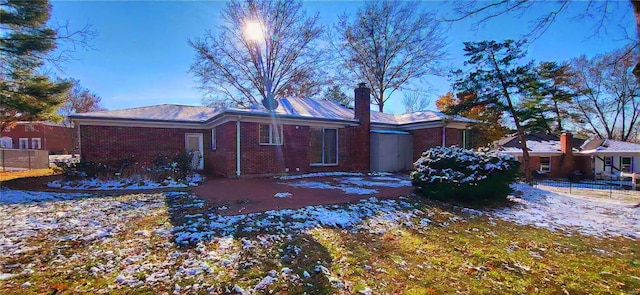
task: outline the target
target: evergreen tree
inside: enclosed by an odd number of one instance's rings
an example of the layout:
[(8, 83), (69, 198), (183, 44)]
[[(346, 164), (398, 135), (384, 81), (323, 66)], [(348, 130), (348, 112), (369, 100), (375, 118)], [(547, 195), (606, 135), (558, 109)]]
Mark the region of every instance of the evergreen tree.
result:
[(562, 122), (565, 122), (575, 115), (570, 112), (570, 103), (574, 95), (570, 87), (572, 75), (568, 64), (559, 64), (552, 62), (542, 62), (535, 69), (536, 78), (528, 81), (528, 85), (523, 86), (526, 94), (520, 103), (518, 113), (524, 128), (529, 132), (553, 134), (560, 134), (567, 126)]
[(0, 5), (0, 27), (4, 33), (0, 35), (0, 52), (2, 53), (0, 83), (0, 128), (8, 127), (19, 120), (25, 121), (42, 120), (58, 120), (62, 119), (56, 113), (57, 108), (65, 101), (65, 95), (72, 85), (69, 81), (53, 81), (48, 77), (37, 72), (44, 62), (48, 54), (55, 49), (58, 38), (56, 30), (48, 27), (46, 23), (50, 16), (51, 5), (45, 0), (24, 1), (16, 0), (1, 0)]
[(345, 106), (350, 107), (353, 105), (353, 98), (348, 96), (343, 92), (342, 91), (339, 86), (334, 85), (327, 89), (324, 94), (323, 98), (330, 101), (333, 101), (340, 104), (341, 105)]
[(466, 64), (472, 68), (467, 72), (458, 69), (454, 74), (457, 78), (453, 85), (454, 89), (463, 93), (476, 93), (471, 99), (465, 100), (460, 104), (453, 107), (451, 112), (458, 112), (478, 106), (482, 106), (497, 112), (505, 112), (511, 116), (521, 144), (523, 154), (522, 158), (525, 176), (528, 181), (532, 179), (532, 172), (529, 168), (530, 159), (527, 148), (525, 131), (519, 118), (516, 105), (517, 99), (525, 95), (535, 77), (532, 64), (518, 65), (518, 61), (525, 56), (525, 52), (522, 48), (523, 42), (517, 42), (510, 39), (503, 42), (490, 41), (472, 42), (465, 42), (465, 55), (469, 58)]

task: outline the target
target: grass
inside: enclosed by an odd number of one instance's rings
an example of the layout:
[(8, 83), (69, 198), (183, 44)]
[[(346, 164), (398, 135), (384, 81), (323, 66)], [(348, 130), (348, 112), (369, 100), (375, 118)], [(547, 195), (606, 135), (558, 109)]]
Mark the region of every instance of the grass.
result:
[[(637, 293), (640, 289), (640, 251), (638, 241), (624, 238), (600, 238), (569, 232), (557, 232), (484, 217), (471, 217), (439, 203), (418, 200), (416, 208), (425, 212), (431, 222), (424, 227), (396, 224), (381, 231), (361, 230), (345, 230), (321, 227), (300, 233), (271, 234), (267, 232), (238, 235), (234, 238), (217, 237), (192, 247), (180, 247), (172, 243), (171, 236), (152, 235), (147, 237), (135, 233), (141, 230), (170, 229), (173, 222), (166, 206), (152, 210), (144, 216), (127, 221), (121, 233), (109, 239), (91, 242), (73, 241), (51, 241), (44, 233), (24, 242), (38, 247), (8, 261), (0, 255), (0, 272), (8, 272), (5, 266), (19, 263), (32, 266), (36, 272), (30, 275), (22, 274), (0, 284), (0, 294), (60, 294), (83, 293), (136, 294), (173, 293), (177, 284), (182, 288), (178, 293), (190, 294), (225, 293), (237, 287), (248, 289), (259, 283), (273, 271), (278, 273), (277, 280), (257, 293), (268, 294), (354, 294), (370, 289), (375, 294), (512, 294), (516, 293), (537, 294), (606, 294)], [(148, 279), (154, 268), (167, 270), (170, 276), (151, 285), (132, 287), (114, 284), (118, 273), (127, 272), (142, 280)], [(209, 266), (211, 270), (191, 276), (177, 275), (186, 269), (184, 265), (192, 262)], [(92, 270), (111, 263), (115, 266), (112, 271), (96, 272)], [(126, 262), (127, 257), (140, 257), (140, 261)], [(32, 283), (33, 288), (20, 288), (24, 282)], [(290, 268), (291, 274), (282, 275), (282, 268)], [(416, 217), (414, 224), (420, 224), (420, 218)]]
[(55, 170), (48, 168), (46, 169), (25, 170), (23, 171), (0, 171), (0, 181), (7, 181), (20, 178), (34, 177), (47, 176), (58, 174)]

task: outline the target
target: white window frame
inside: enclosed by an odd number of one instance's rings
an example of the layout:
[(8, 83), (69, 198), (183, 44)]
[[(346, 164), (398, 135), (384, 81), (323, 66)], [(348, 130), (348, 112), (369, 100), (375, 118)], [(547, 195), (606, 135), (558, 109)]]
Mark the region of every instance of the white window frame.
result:
[[(633, 157), (620, 157), (620, 171), (623, 172), (631, 173), (633, 170)], [(623, 159), (629, 159), (629, 162), (628, 166), (629, 170), (627, 171), (625, 171), (625, 165), (627, 164), (623, 164)]]
[[(539, 172), (550, 172), (551, 170), (551, 157), (540, 157), (540, 165)], [(548, 159), (548, 163), (547, 165), (543, 165), (543, 163), (542, 159)]]
[[(29, 138), (19, 138), (18, 147), (20, 149), (29, 149)], [(25, 147), (23, 147), (23, 142), (25, 143)]]
[[(322, 128), (322, 143), (321, 147), (322, 153), (322, 162), (320, 163), (312, 163), (309, 165), (314, 166), (337, 166), (339, 163), (339, 129), (337, 128)], [(325, 163), (325, 131), (327, 130), (335, 130), (336, 138), (335, 140), (336, 144), (336, 148), (335, 152), (336, 156), (336, 162), (334, 163)]]
[[(32, 149), (38, 149), (38, 150), (42, 149), (42, 142), (41, 138), (31, 138), (31, 145)], [(38, 143), (36, 148), (36, 142)]]
[(211, 148), (212, 150), (216, 150), (217, 149), (216, 132), (216, 128), (212, 128), (211, 133), (212, 138), (211, 141)]
[[(259, 143), (261, 145), (283, 145), (284, 141), (283, 127), (282, 125), (266, 124), (259, 124), (258, 128)], [(266, 126), (265, 125), (269, 126), (269, 136), (268, 138), (269, 142), (262, 142), (262, 126)], [(275, 143), (273, 134), (274, 130), (274, 126), (275, 127), (280, 130), (280, 142), (276, 142)]]

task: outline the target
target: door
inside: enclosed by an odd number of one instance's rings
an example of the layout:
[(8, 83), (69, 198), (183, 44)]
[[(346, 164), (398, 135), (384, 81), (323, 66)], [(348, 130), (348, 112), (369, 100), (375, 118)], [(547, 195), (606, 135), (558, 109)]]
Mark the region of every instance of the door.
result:
[(198, 170), (204, 170), (203, 147), (203, 133), (186, 133), (185, 136), (185, 151), (193, 153), (192, 168)]

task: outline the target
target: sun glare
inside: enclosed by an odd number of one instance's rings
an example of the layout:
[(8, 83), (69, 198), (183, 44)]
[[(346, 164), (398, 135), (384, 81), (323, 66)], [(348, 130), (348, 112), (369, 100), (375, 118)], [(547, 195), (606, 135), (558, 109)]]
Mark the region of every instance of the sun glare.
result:
[(245, 24), (245, 31), (246, 37), (250, 40), (257, 41), (262, 40), (264, 36), (263, 27), (260, 23), (254, 21), (250, 21)]

